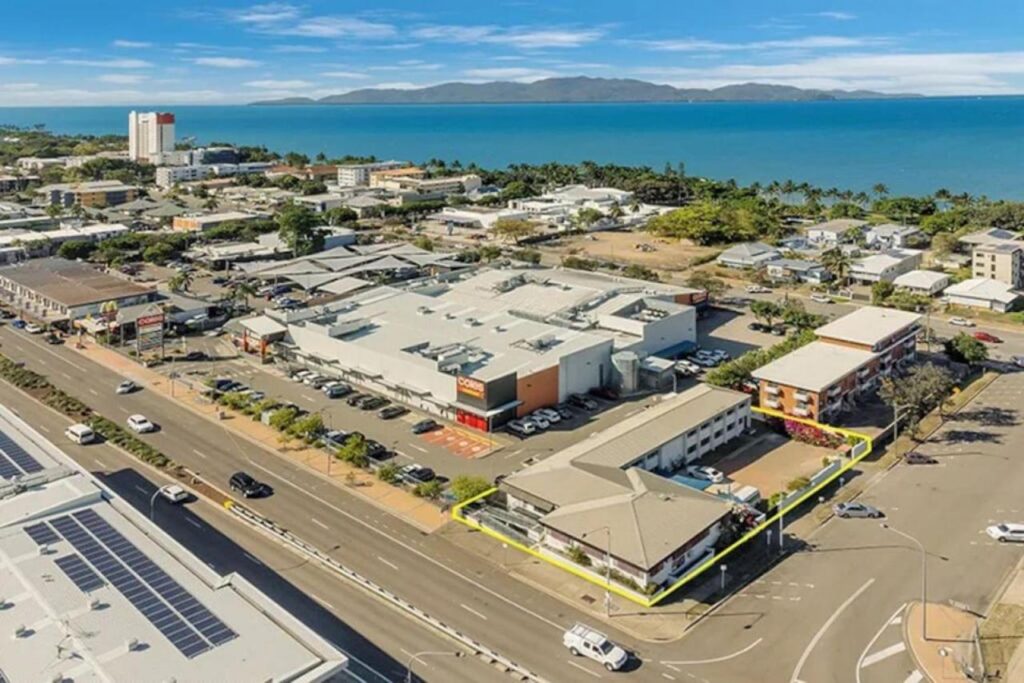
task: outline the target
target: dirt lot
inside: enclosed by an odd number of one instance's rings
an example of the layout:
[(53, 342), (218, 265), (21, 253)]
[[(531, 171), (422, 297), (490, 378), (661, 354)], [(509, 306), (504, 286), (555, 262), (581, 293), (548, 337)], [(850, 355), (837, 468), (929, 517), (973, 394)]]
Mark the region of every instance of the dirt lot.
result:
[(692, 260), (718, 253), (719, 249), (697, 246), (687, 242), (656, 237), (640, 232), (600, 232), (569, 237), (541, 246), (542, 252), (562, 257), (571, 253), (584, 258), (613, 261), (618, 263), (642, 265), (653, 269), (669, 271), (679, 271), (691, 266)]
[(744, 447), (735, 450), (713, 465), (737, 483), (757, 487), (765, 499), (777, 492), (786, 490), (788, 483), (799, 477), (808, 477), (822, 468), (822, 458), (832, 452), (829, 450), (794, 441), (776, 433), (764, 433)]

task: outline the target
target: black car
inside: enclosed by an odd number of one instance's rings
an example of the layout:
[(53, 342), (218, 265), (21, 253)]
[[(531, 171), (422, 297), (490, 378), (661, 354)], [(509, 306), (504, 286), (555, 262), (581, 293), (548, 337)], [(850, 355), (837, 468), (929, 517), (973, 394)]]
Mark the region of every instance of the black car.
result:
[(370, 439), (365, 441), (367, 457), (378, 460), (387, 459), (383, 456), (388, 452), (386, 447), (382, 444), (374, 440)]
[(412, 434), (423, 434), (437, 429), (442, 426), (433, 419), (425, 419), (416, 423), (412, 427)]
[(228, 388), (238, 384), (237, 382), (229, 378), (218, 378), (213, 381), (212, 387), (217, 391), (226, 392), (232, 390)]
[(436, 479), (436, 473), (430, 468), (416, 464), (412, 464), (404, 467), (401, 472), (404, 479), (409, 482), (415, 484), (428, 482)]
[(216, 276), (211, 279), (212, 284), (218, 285), (222, 285), (228, 282), (229, 278), (222, 276)]
[(208, 356), (206, 352), (202, 351), (191, 351), (184, 355), (183, 358), (184, 361), (200, 361), (207, 360)]
[(381, 408), (389, 403), (388, 399), (376, 396), (369, 396), (360, 401), (357, 405), (360, 409), (365, 411), (374, 410)]
[(559, 415), (563, 420), (568, 420), (572, 419), (575, 415), (573, 411), (566, 405), (562, 404), (558, 404), (554, 409)]
[(569, 404), (591, 411), (596, 410), (600, 405), (590, 397), (580, 394), (571, 394), (568, 400)]
[(244, 472), (237, 472), (230, 477), (229, 484), (230, 491), (240, 491), (245, 498), (262, 497), (269, 495), (273, 490), (267, 485), (258, 481), (248, 474)]
[(360, 393), (352, 393), (346, 400), (347, 405), (351, 406), (355, 406), (364, 399), (370, 397), (366, 394)]
[(769, 326), (759, 322), (752, 322), (748, 324), (748, 329), (752, 331), (766, 332), (770, 331)]
[(770, 333), (775, 336), (785, 336), (787, 329), (785, 325), (777, 324), (770, 327)]
[(378, 413), (378, 417), (385, 420), (393, 419), (401, 416), (409, 412), (408, 408), (403, 407), (405, 406), (392, 405), (384, 408)]
[(54, 334), (50, 334), (45, 337), (46, 343), (53, 345), (59, 345), (64, 343), (64, 340), (60, 337)]
[(913, 451), (904, 455), (904, 459), (906, 463), (911, 465), (920, 464), (928, 465), (929, 464), (937, 464), (938, 460), (935, 458), (916, 451)]

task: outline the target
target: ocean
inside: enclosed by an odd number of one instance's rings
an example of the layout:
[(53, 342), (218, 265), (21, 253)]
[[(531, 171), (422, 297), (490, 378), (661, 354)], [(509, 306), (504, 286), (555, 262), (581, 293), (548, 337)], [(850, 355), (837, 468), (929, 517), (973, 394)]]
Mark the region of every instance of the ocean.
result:
[[(897, 194), (926, 194), (941, 188), (995, 198), (1024, 199), (1024, 97), (962, 98), (784, 103), (530, 104), (498, 105), (218, 106), (140, 106), (135, 109), (174, 111), (178, 140), (193, 135), (200, 144), (218, 141), (265, 146), (280, 152), (368, 155), (417, 161), (436, 158), (498, 168), (514, 163), (575, 162), (584, 161), (661, 167), (684, 162), (687, 174), (720, 179), (734, 178), (741, 183), (791, 180), (864, 192), (880, 181)], [(101, 134), (126, 132), (128, 107), (0, 108), (0, 124), (43, 125), (56, 132)]]

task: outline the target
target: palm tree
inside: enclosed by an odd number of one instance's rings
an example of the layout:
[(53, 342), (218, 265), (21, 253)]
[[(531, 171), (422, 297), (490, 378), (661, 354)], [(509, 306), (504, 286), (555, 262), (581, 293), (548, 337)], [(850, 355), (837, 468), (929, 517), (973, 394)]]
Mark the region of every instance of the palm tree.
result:
[(192, 285), (194, 277), (192, 273), (188, 271), (182, 271), (178, 272), (168, 280), (168, 287), (175, 292), (185, 292), (189, 291)]
[(872, 188), (872, 192), (879, 198), (883, 197), (889, 194), (889, 188), (883, 183), (876, 183)]
[(210, 196), (203, 204), (203, 208), (207, 210), (216, 210), (219, 206), (219, 202), (216, 197)]
[(257, 289), (254, 283), (248, 280), (243, 280), (232, 283), (230, 290), (230, 298), (234, 300), (243, 300), (247, 309), (249, 305), (249, 297), (257, 295)]
[(840, 248), (836, 247), (823, 252), (821, 256), (821, 262), (829, 272), (833, 274), (841, 285), (846, 284), (846, 278), (852, 263), (850, 256)]
[(622, 217), (624, 213), (622, 208), (617, 202), (612, 204), (611, 208), (609, 210), (608, 216), (612, 218), (617, 220)]

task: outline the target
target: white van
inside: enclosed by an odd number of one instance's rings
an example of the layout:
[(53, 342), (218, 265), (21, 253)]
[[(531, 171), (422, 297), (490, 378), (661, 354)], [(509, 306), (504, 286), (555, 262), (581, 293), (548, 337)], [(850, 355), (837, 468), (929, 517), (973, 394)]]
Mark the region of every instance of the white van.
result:
[(79, 423), (72, 425), (66, 429), (65, 434), (70, 440), (81, 445), (85, 445), (96, 441), (96, 434), (90, 427), (84, 424)]

